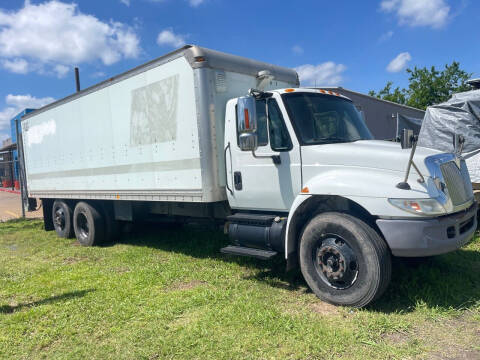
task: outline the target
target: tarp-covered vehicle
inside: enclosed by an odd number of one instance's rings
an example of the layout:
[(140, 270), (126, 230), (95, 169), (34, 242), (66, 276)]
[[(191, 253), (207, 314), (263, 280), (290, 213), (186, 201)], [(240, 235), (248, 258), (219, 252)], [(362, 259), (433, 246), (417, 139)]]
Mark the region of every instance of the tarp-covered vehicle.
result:
[(455, 135), (461, 135), (464, 139), (464, 143), (460, 147), (462, 152), (462, 156), (466, 161), (476, 198), (480, 203), (480, 79), (469, 80), (469, 83), (474, 89), (470, 91), (454, 94), (447, 102), (428, 107), (425, 116), (419, 135), (418, 146), (431, 148), (446, 152), (454, 152), (459, 149), (455, 149)]

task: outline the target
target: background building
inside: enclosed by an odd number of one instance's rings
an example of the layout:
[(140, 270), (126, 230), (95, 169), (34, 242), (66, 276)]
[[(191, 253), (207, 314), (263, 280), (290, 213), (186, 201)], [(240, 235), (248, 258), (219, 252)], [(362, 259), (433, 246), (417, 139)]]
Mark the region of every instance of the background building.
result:
[(19, 178), (18, 154), (17, 145), (16, 123), (17, 119), (19, 123), (19, 132), (21, 132), (20, 121), (23, 116), (33, 111), (33, 109), (25, 109), (10, 120), (11, 132), (11, 138), (3, 141), (0, 150), (0, 186), (7, 187), (13, 187), (15, 183)]
[(362, 112), (367, 125), (375, 139), (386, 140), (391, 140), (396, 138), (403, 128), (411, 128), (417, 136), (425, 113), (421, 110), (407, 106), (384, 100), (340, 87), (324, 87), (321, 89), (334, 91), (343, 95), (351, 99), (355, 104), (358, 110)]

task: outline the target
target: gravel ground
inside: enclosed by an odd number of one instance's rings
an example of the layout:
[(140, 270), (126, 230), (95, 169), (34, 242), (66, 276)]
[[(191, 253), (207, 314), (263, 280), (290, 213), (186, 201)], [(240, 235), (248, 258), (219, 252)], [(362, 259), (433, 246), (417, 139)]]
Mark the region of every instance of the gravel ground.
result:
[[(0, 191), (0, 221), (4, 221), (17, 218), (20, 218), (22, 213), (20, 196), (19, 194), (11, 193)], [(41, 207), (38, 211), (32, 212), (27, 212), (26, 215), (27, 218), (40, 218), (43, 216)]]

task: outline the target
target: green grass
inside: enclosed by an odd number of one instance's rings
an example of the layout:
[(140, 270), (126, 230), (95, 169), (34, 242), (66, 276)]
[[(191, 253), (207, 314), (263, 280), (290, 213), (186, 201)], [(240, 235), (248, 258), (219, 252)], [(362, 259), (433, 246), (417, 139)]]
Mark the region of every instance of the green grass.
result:
[(234, 359), (363, 359), (453, 357), (479, 358), (480, 308), (480, 239), (457, 252), (437, 257), (428, 263), (416, 266), (395, 260), (391, 286), (380, 300), (366, 309), (337, 308), (320, 302), (307, 288), (298, 271), (285, 274), (282, 259), (265, 262), (221, 255), (218, 249), (226, 244), (226, 237), (220, 232), (188, 228), (175, 231), (158, 227), (147, 232), (124, 235), (121, 241), (109, 246), (88, 248), (78, 246), (74, 240), (60, 239), (52, 232), (43, 232), (41, 221), (15, 221), (0, 224), (0, 358), (30, 358), (167, 359)]

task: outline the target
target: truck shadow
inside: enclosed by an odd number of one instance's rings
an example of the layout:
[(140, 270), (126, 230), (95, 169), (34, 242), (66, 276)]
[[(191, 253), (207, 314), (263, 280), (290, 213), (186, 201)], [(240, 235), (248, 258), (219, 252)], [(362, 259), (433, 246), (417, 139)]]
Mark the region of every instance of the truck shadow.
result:
[[(392, 265), (392, 280), (389, 287), (383, 296), (368, 307), (369, 310), (386, 313), (398, 312), (402, 313), (414, 311), (419, 306), (447, 310), (468, 308), (480, 303), (480, 252), (469, 249), (463, 249), (452, 253), (426, 259), (422, 261), (394, 258)], [(197, 258), (210, 258), (235, 263), (256, 271), (247, 278), (267, 283), (271, 286), (294, 291), (310, 292), (299, 270), (285, 271), (285, 262), (281, 255), (271, 260), (265, 261), (242, 257), (225, 255), (220, 253), (220, 249), (228, 244), (228, 239), (220, 230), (204, 229), (203, 230), (187, 227), (179, 229), (167, 229), (156, 226), (150, 225), (135, 230), (129, 234), (124, 234), (118, 242), (133, 245), (150, 247), (170, 252), (179, 253)]]
[(0, 306), (0, 314), (10, 314), (23, 309), (26, 308), (34, 307), (42, 305), (50, 304), (62, 301), (64, 301), (85, 296), (87, 293), (95, 291), (95, 289), (88, 289), (84, 290), (69, 292), (59, 295), (46, 298), (41, 300), (25, 303), (21, 303), (17, 305), (4, 305)]

